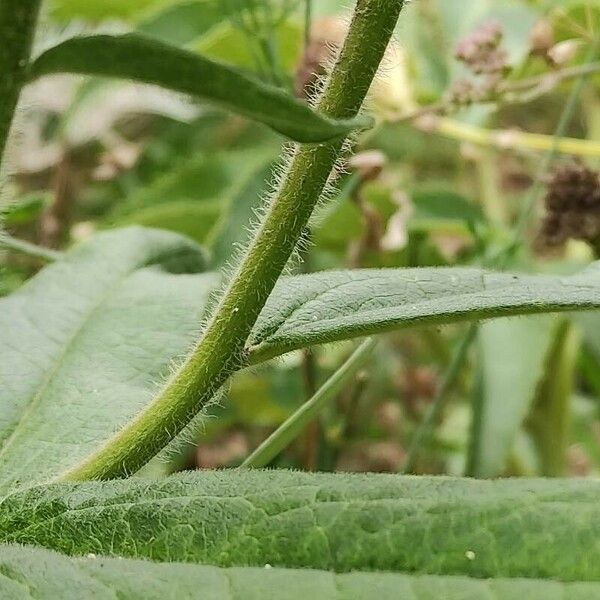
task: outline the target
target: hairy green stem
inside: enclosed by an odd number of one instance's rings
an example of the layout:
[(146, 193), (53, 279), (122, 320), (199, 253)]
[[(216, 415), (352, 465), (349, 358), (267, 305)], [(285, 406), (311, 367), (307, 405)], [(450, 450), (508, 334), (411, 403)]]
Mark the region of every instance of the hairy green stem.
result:
[(0, 162), (3, 158), (6, 146), (19, 96), (26, 79), (26, 71), (29, 61), (41, 0), (0, 0), (0, 34), (3, 48), (0, 52)]
[(337, 396), (348, 382), (364, 365), (376, 345), (376, 341), (370, 338), (361, 344), (344, 364), (338, 369), (316, 393), (293, 414), (246, 459), (241, 466), (249, 468), (261, 468), (267, 465), (298, 436), (307, 425), (316, 418), (329, 402)]
[[(255, 236), (220, 300), (196, 347), (151, 403), (140, 414), (96, 452), (63, 476), (63, 480), (80, 480), (122, 477), (136, 471), (170, 442), (210, 400), (231, 375), (246, 364), (246, 342), (254, 324), (297, 244), (325, 188), (343, 148), (342, 140), (319, 145), (296, 147), (284, 178)], [(358, 0), (346, 42), (317, 107), (325, 115), (336, 118), (351, 118), (357, 115), (383, 58), (403, 4), (403, 0)]]

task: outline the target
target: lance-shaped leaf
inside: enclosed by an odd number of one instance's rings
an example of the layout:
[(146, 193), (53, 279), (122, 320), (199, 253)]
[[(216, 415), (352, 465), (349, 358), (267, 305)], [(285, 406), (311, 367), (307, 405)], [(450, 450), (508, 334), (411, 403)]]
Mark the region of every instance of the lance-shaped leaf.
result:
[(214, 284), (214, 275), (198, 273), (206, 262), (199, 246), (175, 234), (160, 231), (131, 228), (99, 235), (67, 254), (64, 258), (47, 267), (16, 293), (0, 301), (0, 492), (22, 483), (28, 485), (48, 478), (75, 464), (131, 419), (154, 395), (158, 385), (169, 372), (172, 361), (183, 355), (196, 337), (205, 301)]
[(600, 521), (600, 482), (577, 480), (483, 480), (375, 475), (313, 474), (282, 471), (231, 470), (182, 474), (158, 482), (136, 479), (78, 484), (56, 484), (15, 494), (0, 502), (0, 541), (40, 545), (73, 555), (108, 554), (157, 560), (195, 562), (220, 566), (261, 566), (329, 569), (339, 572), (374, 570), (495, 577), (535, 577), (569, 581), (600, 581)]
[(322, 142), (345, 136), (358, 127), (364, 127), (366, 123), (363, 118), (346, 121), (336, 121), (318, 113), (280, 89), (264, 83), (237, 69), (151, 38), (136, 34), (128, 34), (118, 36), (100, 35), (72, 38), (48, 50), (35, 60), (30, 68), (30, 78), (57, 73), (68, 73), (129, 79), (158, 86), (215, 102), (222, 107), (266, 124), (281, 133), (299, 142), (313, 143)]
[(4, 598), (18, 599), (43, 598), (69, 598), (75, 591), (78, 598), (145, 600), (192, 600), (200, 597), (206, 600), (263, 600), (271, 597), (280, 600), (303, 600), (310, 597), (325, 600), (431, 600), (442, 598), (457, 600), (513, 600), (518, 597), (533, 600), (594, 600), (600, 598), (600, 584), (589, 582), (564, 582), (534, 579), (479, 579), (460, 576), (437, 576), (413, 574), (356, 572), (339, 574), (329, 571), (271, 568), (269, 564), (261, 568), (221, 568), (209, 566), (98, 557), (72, 558), (46, 550), (8, 545), (0, 547), (0, 595)]
[(284, 278), (279, 282), (258, 321), (252, 337), (252, 361), (258, 362), (298, 348), (407, 327), (504, 316), (600, 308), (600, 261), (577, 274), (563, 277), (499, 273), (470, 268), (370, 269), (328, 272)]

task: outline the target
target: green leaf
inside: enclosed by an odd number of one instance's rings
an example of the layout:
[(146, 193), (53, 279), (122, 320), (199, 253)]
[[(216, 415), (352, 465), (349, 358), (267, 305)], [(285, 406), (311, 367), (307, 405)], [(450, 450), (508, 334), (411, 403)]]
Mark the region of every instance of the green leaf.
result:
[(130, 79), (159, 86), (206, 99), (249, 118), (262, 122), (296, 141), (310, 143), (322, 142), (346, 136), (354, 129), (365, 124), (365, 120), (337, 121), (318, 114), (305, 104), (295, 99), (280, 89), (263, 83), (234, 68), (151, 38), (136, 34), (117, 36), (102, 35), (73, 38), (50, 49), (37, 58), (30, 67), (30, 77), (35, 78), (45, 75), (63, 72)]
[(571, 581), (600, 581), (600, 523), (600, 482), (577, 480), (482, 480), (374, 475), (319, 474), (279, 471), (190, 472), (155, 482), (139, 479), (73, 484), (56, 484), (15, 494), (0, 502), (0, 541), (40, 545), (73, 555), (102, 554), (157, 560), (196, 562), (218, 566), (261, 566), (330, 569), (340, 572), (359, 570), (379, 570), (482, 577), (535, 577)]
[(0, 594), (7, 599), (51, 598), (67, 600), (75, 591), (79, 598), (146, 600), (163, 600), (167, 598), (182, 600), (199, 598), (199, 590), (203, 600), (264, 600), (270, 598), (281, 600), (300, 600), (309, 597), (325, 600), (431, 600), (450, 597), (454, 600), (513, 600), (518, 597), (533, 600), (592, 600), (600, 598), (600, 584), (583, 582), (567, 583), (534, 579), (505, 579), (485, 580), (456, 576), (438, 576), (359, 572), (340, 574), (326, 571), (271, 568), (223, 568), (176, 563), (166, 563), (93, 557), (75, 559), (45, 550), (8, 545), (0, 547)]
[(205, 301), (215, 282), (212, 274), (197, 274), (205, 265), (204, 253), (191, 242), (172, 233), (132, 228), (98, 235), (43, 270), (16, 293), (0, 301), (0, 403), (2, 410), (0, 417), (0, 492), (22, 483), (28, 485), (47, 479), (75, 464), (131, 419), (153, 396), (159, 383), (168, 373), (173, 360), (183, 355), (196, 336)]
[(517, 434), (523, 423), (535, 398), (536, 389), (543, 376), (545, 364), (553, 338), (556, 333), (556, 322), (548, 315), (523, 319), (510, 319), (494, 320), (483, 324), (480, 330), (480, 350), (478, 354), (482, 363), (482, 408), (479, 425), (478, 446), (474, 453), (475, 461), (473, 474), (477, 477), (493, 477), (499, 475), (503, 470)]
[(384, 332), (409, 326), (435, 324), (522, 314), (542, 313), (600, 308), (600, 261), (577, 274), (565, 277), (500, 273), (471, 268), (370, 269), (346, 271), (329, 271), (308, 275), (284, 278), (280, 280), (257, 322), (251, 340), (252, 362), (258, 362), (303, 347)]

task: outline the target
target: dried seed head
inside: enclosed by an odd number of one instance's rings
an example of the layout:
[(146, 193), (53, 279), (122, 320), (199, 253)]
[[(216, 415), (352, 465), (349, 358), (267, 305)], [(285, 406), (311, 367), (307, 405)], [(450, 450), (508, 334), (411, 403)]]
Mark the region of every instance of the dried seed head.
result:
[(570, 238), (586, 241), (600, 248), (600, 172), (589, 168), (581, 162), (574, 162), (556, 168), (552, 174), (548, 182), (545, 204), (547, 212), (542, 227), (542, 235), (548, 245), (560, 245)]

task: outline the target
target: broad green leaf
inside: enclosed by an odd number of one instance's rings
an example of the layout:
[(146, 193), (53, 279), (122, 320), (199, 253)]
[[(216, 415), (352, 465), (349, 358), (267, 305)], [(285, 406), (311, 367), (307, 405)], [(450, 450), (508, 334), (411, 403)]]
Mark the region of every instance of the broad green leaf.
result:
[(472, 268), (368, 269), (346, 271), (329, 271), (308, 275), (284, 278), (278, 282), (258, 321), (251, 339), (252, 360), (257, 362), (303, 347), (383, 332), (410, 326), (434, 324), (514, 315), (600, 308), (600, 261), (575, 275), (567, 276), (552, 276), (498, 273)]
[(145, 600), (188, 600), (201, 598), (205, 600), (303, 600), (307, 598), (322, 600), (436, 600), (442, 598), (457, 600), (513, 600), (520, 597), (529, 600), (597, 600), (600, 596), (600, 584), (583, 582), (566, 583), (533, 579), (499, 579), (486, 580), (457, 576), (441, 576), (359, 572), (340, 574), (327, 571), (272, 568), (268, 565), (261, 568), (221, 568), (208, 566), (99, 557), (71, 558), (45, 550), (8, 545), (0, 547), (0, 595), (7, 600), (46, 598), (54, 600), (69, 600), (75, 593), (78, 598)]
[(131, 228), (99, 235), (68, 253), (65, 258), (47, 267), (14, 294), (0, 301), (0, 491), (52, 477), (75, 463), (108, 438), (135, 415), (151, 398), (176, 358), (183, 356), (196, 335), (206, 298), (216, 282), (212, 274), (197, 274), (205, 265), (204, 254), (192, 242), (168, 232)]
[(483, 480), (375, 475), (315, 474), (281, 471), (232, 470), (188, 473), (153, 482), (137, 479), (77, 484), (56, 484), (15, 494), (0, 502), (0, 541), (39, 545), (73, 555), (102, 554), (157, 560), (195, 562), (220, 566), (261, 566), (330, 569), (340, 572), (376, 570), (483, 577), (536, 577), (567, 581), (600, 581), (600, 523), (600, 482), (577, 480)]
[(493, 477), (502, 473), (517, 434), (523, 423), (535, 398), (536, 389), (543, 377), (545, 364), (556, 329), (556, 321), (549, 316), (538, 316), (525, 319), (509, 319), (495, 320), (482, 324), (479, 335), (479, 352), (482, 368), (482, 407), (479, 425), (479, 446), (475, 451), (474, 475), (478, 477)]
[(283, 134), (297, 141), (310, 143), (326, 141), (345, 136), (357, 127), (365, 124), (364, 119), (348, 121), (337, 121), (318, 114), (307, 105), (295, 99), (280, 89), (263, 83), (236, 69), (152, 38), (136, 34), (117, 36), (102, 35), (72, 38), (46, 51), (32, 63), (29, 75), (34, 78), (61, 72), (135, 80), (203, 98), (242, 115), (266, 124)]

